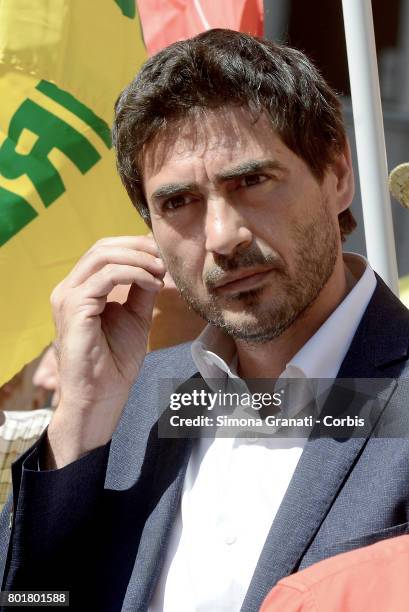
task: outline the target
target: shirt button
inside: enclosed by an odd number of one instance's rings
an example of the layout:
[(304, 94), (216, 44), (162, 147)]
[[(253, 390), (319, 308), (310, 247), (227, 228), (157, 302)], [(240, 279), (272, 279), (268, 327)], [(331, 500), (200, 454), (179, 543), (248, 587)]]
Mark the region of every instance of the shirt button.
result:
[(236, 536), (231, 534), (231, 535), (226, 536), (225, 541), (225, 542), (227, 545), (231, 545), (235, 543), (237, 539), (237, 537)]

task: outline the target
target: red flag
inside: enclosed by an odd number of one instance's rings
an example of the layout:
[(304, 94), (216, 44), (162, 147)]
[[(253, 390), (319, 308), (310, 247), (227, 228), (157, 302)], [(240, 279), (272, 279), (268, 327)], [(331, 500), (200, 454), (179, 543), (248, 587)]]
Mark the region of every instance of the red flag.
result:
[(149, 54), (153, 54), (175, 41), (186, 39), (212, 28), (226, 28), (244, 32), (259, 36), (263, 36), (263, 0), (225, 0), (221, 3), (214, 0), (138, 0), (138, 8), (142, 23), (144, 38)]

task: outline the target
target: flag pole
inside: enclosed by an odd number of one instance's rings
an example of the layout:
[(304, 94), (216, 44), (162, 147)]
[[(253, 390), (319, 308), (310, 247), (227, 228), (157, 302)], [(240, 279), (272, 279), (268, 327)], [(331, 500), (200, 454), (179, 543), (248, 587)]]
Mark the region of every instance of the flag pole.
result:
[(388, 175), (382, 112), (372, 12), (371, 0), (342, 0), (345, 32), (348, 60), (359, 172), (367, 253), (370, 263), (397, 296), (398, 294), (398, 276), (390, 197), (388, 189)]
[(274, 0), (273, 4), (270, 0), (263, 0), (264, 14), (264, 38), (271, 41), (282, 41), (286, 39), (286, 34), (288, 27), (288, 21), (290, 8), (288, 0)]

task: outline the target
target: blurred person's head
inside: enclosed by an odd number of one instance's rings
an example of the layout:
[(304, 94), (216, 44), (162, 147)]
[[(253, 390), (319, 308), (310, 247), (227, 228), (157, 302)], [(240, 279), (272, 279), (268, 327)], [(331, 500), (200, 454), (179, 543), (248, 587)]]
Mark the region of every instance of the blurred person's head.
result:
[(60, 391), (60, 385), (57, 353), (54, 345), (50, 345), (46, 350), (40, 361), (40, 362), (34, 373), (32, 381), (35, 386), (41, 388), (50, 392), (51, 396), (51, 406), (58, 406)]
[[(192, 39), (173, 44), (148, 60), (136, 78), (121, 95), (117, 103), (113, 134), (120, 176), (135, 206), (152, 229), (163, 258), (178, 288), (194, 309), (206, 319), (236, 337), (256, 341), (264, 341), (280, 335), (318, 296), (336, 270), (340, 273), (341, 243), (356, 225), (349, 209), (353, 193), (351, 162), (339, 100), (311, 62), (300, 51), (229, 30), (211, 30)], [(235, 277), (254, 274), (254, 278), (234, 284)]]

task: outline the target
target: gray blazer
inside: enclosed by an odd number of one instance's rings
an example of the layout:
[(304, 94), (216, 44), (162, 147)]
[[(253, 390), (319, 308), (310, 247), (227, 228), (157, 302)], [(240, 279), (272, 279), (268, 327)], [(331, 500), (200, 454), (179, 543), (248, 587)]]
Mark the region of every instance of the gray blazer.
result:
[[(1, 517), (0, 544), (4, 590), (70, 590), (71, 609), (83, 610), (143, 612), (147, 608), (162, 568), (170, 532), (177, 512), (192, 440), (162, 439), (157, 434), (158, 381), (163, 378), (199, 376), (190, 355), (190, 343), (149, 354), (132, 391), (120, 422), (111, 442), (60, 470), (42, 472), (37, 469), (42, 439), (13, 465), (14, 521), (9, 530), (10, 499)], [(306, 445), (277, 515), (272, 524), (242, 607), (242, 612), (256, 612), (265, 596), (279, 579), (326, 557), (389, 537), (409, 533), (409, 439), (370, 437), (342, 439), (311, 437)], [(338, 374), (340, 378), (375, 378), (373, 400), (366, 399), (369, 411), (373, 404), (380, 413), (402, 421), (402, 431), (406, 424), (409, 394), (408, 378), (409, 312), (378, 277), (377, 286)]]

